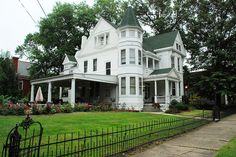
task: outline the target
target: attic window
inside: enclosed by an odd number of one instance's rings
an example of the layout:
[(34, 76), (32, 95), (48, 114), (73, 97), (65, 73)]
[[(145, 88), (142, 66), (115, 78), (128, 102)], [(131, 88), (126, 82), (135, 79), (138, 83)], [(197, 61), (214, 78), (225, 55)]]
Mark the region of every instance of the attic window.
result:
[(95, 43), (96, 47), (99, 46), (97, 47), (107, 45), (109, 42), (109, 33), (104, 33), (102, 34), (101, 34), (95, 37)]

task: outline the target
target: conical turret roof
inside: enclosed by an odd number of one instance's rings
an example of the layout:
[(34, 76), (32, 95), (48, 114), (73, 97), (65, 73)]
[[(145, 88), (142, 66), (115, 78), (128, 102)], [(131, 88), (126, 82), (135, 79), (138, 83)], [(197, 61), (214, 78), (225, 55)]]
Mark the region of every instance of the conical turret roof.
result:
[(122, 27), (128, 26), (137, 27), (141, 29), (142, 29), (139, 22), (136, 17), (136, 16), (132, 7), (128, 7), (124, 15), (120, 25), (119, 24), (119, 28)]

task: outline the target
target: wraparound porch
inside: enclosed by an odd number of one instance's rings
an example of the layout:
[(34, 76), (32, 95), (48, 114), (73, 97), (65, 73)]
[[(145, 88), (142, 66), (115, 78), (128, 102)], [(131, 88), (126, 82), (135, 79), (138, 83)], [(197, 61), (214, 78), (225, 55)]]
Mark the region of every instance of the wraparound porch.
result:
[[(84, 74), (69, 74), (67, 75), (62, 75), (51, 77), (34, 80), (31, 81), (31, 102), (34, 102), (35, 96), (35, 86), (38, 85), (43, 84), (47, 84), (47, 103), (52, 103), (52, 87), (56, 86), (59, 87), (59, 91), (58, 96), (59, 99), (63, 99), (67, 98), (67, 101), (71, 103), (71, 104), (75, 104), (78, 99), (88, 102), (92, 100), (98, 100), (98, 99), (106, 101), (111, 101), (113, 102), (118, 101), (118, 95), (117, 78), (114, 76)], [(64, 92), (65, 93), (63, 89), (67, 89), (68, 90), (68, 94), (65, 98)]]

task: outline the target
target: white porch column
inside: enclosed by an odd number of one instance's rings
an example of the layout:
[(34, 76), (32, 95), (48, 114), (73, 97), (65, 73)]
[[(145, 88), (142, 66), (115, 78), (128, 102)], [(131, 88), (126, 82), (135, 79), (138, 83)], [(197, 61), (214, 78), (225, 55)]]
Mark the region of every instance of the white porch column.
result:
[(169, 104), (170, 103), (170, 99), (169, 86), (169, 81), (166, 77), (165, 82), (165, 104)]
[(62, 87), (59, 87), (59, 99), (62, 99)]
[(34, 84), (31, 84), (31, 95), (30, 102), (34, 102)]
[(48, 97), (47, 102), (50, 103), (52, 102), (51, 91), (52, 85), (50, 81), (48, 84)]
[(72, 79), (71, 82), (71, 103), (74, 108), (75, 100), (75, 79)]
[(175, 82), (176, 90), (176, 96), (179, 97), (180, 96), (179, 89), (179, 82)]
[(157, 81), (155, 79), (154, 84), (154, 103), (157, 103)]

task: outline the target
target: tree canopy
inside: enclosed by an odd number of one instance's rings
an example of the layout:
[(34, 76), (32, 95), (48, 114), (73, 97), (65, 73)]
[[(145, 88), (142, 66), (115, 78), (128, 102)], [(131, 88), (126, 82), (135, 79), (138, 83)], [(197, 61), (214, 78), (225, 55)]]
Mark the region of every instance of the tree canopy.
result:
[(7, 95), (17, 97), (19, 93), (18, 90), (18, 81), (17, 76), (15, 72), (15, 68), (10, 58), (10, 52), (1, 50), (0, 53), (0, 95)]

